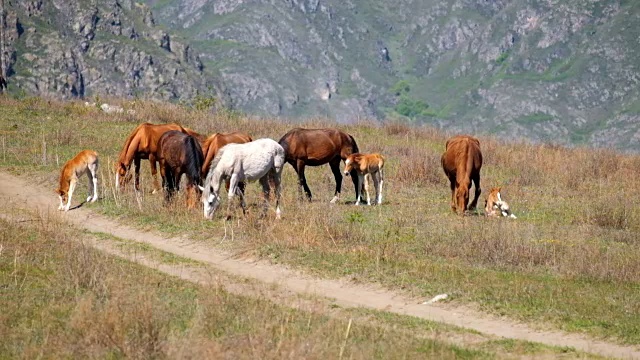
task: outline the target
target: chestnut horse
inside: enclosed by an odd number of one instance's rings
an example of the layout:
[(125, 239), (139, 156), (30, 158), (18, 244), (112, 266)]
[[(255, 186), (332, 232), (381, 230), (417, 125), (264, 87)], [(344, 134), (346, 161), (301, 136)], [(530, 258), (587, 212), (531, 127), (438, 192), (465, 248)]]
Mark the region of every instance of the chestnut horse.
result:
[[(279, 143), (285, 150), (286, 161), (294, 168), (298, 175), (300, 188), (303, 187), (309, 201), (313, 197), (307, 184), (304, 172), (306, 166), (318, 166), (329, 163), (336, 182), (336, 186), (334, 196), (330, 203), (334, 203), (339, 200), (342, 182), (342, 175), (340, 169), (340, 161), (346, 159), (349, 155), (359, 152), (355, 139), (350, 135), (336, 129), (310, 129), (294, 128), (288, 132), (280, 139)], [(358, 175), (354, 169), (351, 174), (351, 177), (355, 188), (356, 196), (362, 193), (358, 192), (359, 184)]]
[(157, 145), (157, 153), (163, 185), (165, 192), (165, 203), (169, 202), (175, 191), (179, 190), (179, 185), (182, 174), (186, 175), (188, 182), (186, 189), (187, 197), (187, 206), (191, 208), (195, 207), (196, 199), (194, 192), (199, 192), (199, 187), (202, 183), (201, 170), (204, 158), (199, 142), (192, 136), (184, 133), (178, 130), (171, 130), (164, 133), (160, 138)]
[(240, 132), (234, 132), (230, 133), (215, 133), (202, 142), (202, 148), (205, 159), (202, 168), (202, 176), (206, 177), (209, 171), (210, 166), (218, 151), (225, 145), (232, 143), (244, 143), (251, 142), (252, 138), (248, 134)]
[(153, 181), (153, 191), (154, 193), (160, 190), (160, 186), (158, 182), (156, 165), (157, 157), (157, 145), (160, 137), (166, 132), (172, 130), (177, 130), (186, 133), (198, 134), (175, 123), (169, 124), (159, 124), (143, 123), (136, 127), (128, 137), (119, 155), (116, 165), (116, 189), (118, 189), (131, 179), (131, 175), (127, 174), (133, 161), (135, 169), (135, 190), (139, 190), (140, 159), (149, 159)]
[[(467, 210), (474, 210), (481, 192), (480, 185), (480, 171), (482, 164), (482, 155), (479, 140), (471, 136), (465, 135), (459, 135), (451, 138), (446, 142), (446, 149), (441, 158), (442, 167), (450, 182), (451, 194), (451, 209), (461, 215)], [(475, 186), (475, 197), (469, 205), (469, 191), (473, 182)]]

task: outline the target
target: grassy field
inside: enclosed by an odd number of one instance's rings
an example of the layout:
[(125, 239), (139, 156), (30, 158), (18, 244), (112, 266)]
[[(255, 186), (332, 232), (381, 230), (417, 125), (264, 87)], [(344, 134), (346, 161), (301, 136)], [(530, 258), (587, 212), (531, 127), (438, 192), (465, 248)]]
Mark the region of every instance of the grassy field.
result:
[[(101, 153), (100, 186), (102, 200), (89, 206), (94, 210), (145, 229), (189, 236), (214, 245), (291, 265), (322, 276), (349, 278), (359, 282), (375, 282), (425, 298), (446, 292), (454, 303), (465, 304), (515, 319), (574, 332), (582, 332), (621, 343), (640, 344), (640, 224), (640, 195), (637, 191), (640, 158), (607, 150), (567, 149), (549, 144), (536, 145), (480, 138), (485, 161), (482, 170), (483, 201), (490, 187), (501, 185), (518, 219), (489, 219), (482, 216), (457, 217), (449, 210), (449, 188), (438, 161), (448, 135), (428, 128), (413, 128), (398, 123), (383, 125), (364, 123), (340, 127), (355, 137), (362, 152), (382, 152), (387, 158), (384, 201), (383, 206), (353, 207), (353, 185), (345, 178), (341, 204), (328, 204), (333, 194), (333, 177), (328, 167), (307, 168), (307, 178), (314, 196), (313, 203), (299, 202), (295, 172), (287, 165), (284, 172), (283, 219), (275, 222), (273, 209), (266, 219), (259, 218), (261, 199), (258, 184), (248, 185), (249, 214), (243, 218), (238, 210), (233, 221), (225, 223), (220, 213), (213, 221), (204, 221), (201, 210), (186, 210), (181, 196), (169, 207), (162, 206), (162, 196), (148, 194), (151, 187), (147, 162), (142, 162), (144, 196), (138, 200), (130, 189), (121, 194), (114, 193), (112, 165), (128, 133), (140, 122), (177, 122), (203, 133), (242, 130), (256, 138), (269, 137), (277, 140), (294, 125), (273, 119), (253, 119), (223, 111), (214, 115), (173, 105), (139, 102), (122, 104), (136, 111), (135, 115), (108, 115), (78, 102), (61, 103), (32, 98), (19, 100), (0, 98), (0, 162), (2, 170), (33, 178), (52, 189), (52, 207), (58, 205), (54, 192), (60, 166), (82, 148), (91, 148)], [(306, 123), (305, 127), (335, 126), (320, 119)], [(87, 188), (84, 182), (78, 191), (80, 200)]]
[[(65, 224), (41, 217), (34, 213), (22, 212), (20, 217), (33, 221), (0, 219), (0, 307), (0, 359), (31, 358), (131, 358), (135, 359), (164, 358), (239, 358), (244, 359), (319, 358), (390, 359), (435, 357), (457, 359), (532, 357), (596, 358), (567, 348), (555, 348), (522, 341), (501, 340), (453, 327), (407, 317), (360, 309), (325, 308), (319, 300), (313, 311), (288, 308), (262, 298), (231, 294), (222, 285), (198, 286), (94, 250), (86, 244), (93, 238), (108, 240), (104, 235), (77, 231)], [(191, 266), (204, 266), (160, 251), (132, 245), (123, 240), (111, 239), (131, 251), (143, 253), (165, 264), (185, 263)], [(2, 212), (17, 214), (17, 209), (4, 208)]]

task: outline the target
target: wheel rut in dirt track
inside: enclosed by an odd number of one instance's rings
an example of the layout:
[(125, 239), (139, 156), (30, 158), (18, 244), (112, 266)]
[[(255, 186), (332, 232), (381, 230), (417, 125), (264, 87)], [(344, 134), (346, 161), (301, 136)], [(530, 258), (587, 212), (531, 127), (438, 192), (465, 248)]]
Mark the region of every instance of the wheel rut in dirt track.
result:
[[(23, 179), (0, 172), (0, 198), (3, 203), (14, 202), (17, 206), (39, 211), (50, 216), (58, 216), (81, 228), (95, 232), (107, 233), (123, 239), (144, 243), (169, 253), (198, 261), (230, 274), (277, 285), (289, 291), (302, 294), (310, 294), (333, 299), (336, 304), (346, 307), (364, 307), (446, 323), (501, 337), (524, 340), (557, 346), (565, 346), (592, 353), (621, 358), (640, 359), (640, 351), (638, 347), (624, 346), (591, 339), (585, 336), (557, 331), (537, 331), (528, 326), (477, 312), (463, 307), (454, 308), (449, 305), (444, 306), (436, 304), (426, 305), (420, 304), (418, 300), (374, 286), (358, 285), (341, 280), (332, 280), (313, 278), (279, 265), (273, 265), (263, 261), (253, 261), (234, 259), (233, 255), (203, 243), (183, 238), (167, 238), (153, 233), (137, 230), (95, 213), (85, 208), (78, 208), (62, 214), (56, 210), (58, 203), (53, 191), (30, 185)], [(80, 191), (76, 196), (76, 201), (83, 198), (84, 194)]]

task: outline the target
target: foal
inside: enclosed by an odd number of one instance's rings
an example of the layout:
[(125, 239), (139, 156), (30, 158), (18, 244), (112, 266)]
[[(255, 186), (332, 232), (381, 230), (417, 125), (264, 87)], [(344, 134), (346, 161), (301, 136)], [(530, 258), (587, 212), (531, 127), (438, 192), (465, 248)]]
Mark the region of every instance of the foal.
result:
[(70, 207), (72, 196), (77, 184), (78, 178), (84, 174), (88, 175), (89, 181), (89, 195), (86, 201), (94, 202), (98, 199), (97, 187), (98, 154), (92, 150), (83, 150), (72, 159), (66, 162), (62, 169), (59, 182), (59, 186), (56, 191), (59, 197), (60, 203), (58, 210), (68, 211)]
[[(355, 153), (348, 156), (345, 161), (344, 175), (348, 176), (351, 171), (355, 170), (358, 176), (358, 183), (362, 184), (364, 179), (364, 187), (367, 197), (367, 204), (371, 206), (371, 202), (369, 190), (369, 178), (373, 179), (376, 195), (376, 202), (378, 205), (382, 203), (382, 188), (384, 180), (383, 177), (383, 169), (385, 161), (384, 157), (378, 153), (368, 154)], [(355, 205), (359, 205), (361, 197), (361, 189), (357, 187), (356, 201)]]
[(502, 199), (500, 191), (501, 191), (501, 187), (495, 187), (491, 189), (489, 196), (485, 199), (485, 216), (500, 216), (514, 218), (515, 220), (516, 216), (510, 211), (510, 207), (508, 203)]

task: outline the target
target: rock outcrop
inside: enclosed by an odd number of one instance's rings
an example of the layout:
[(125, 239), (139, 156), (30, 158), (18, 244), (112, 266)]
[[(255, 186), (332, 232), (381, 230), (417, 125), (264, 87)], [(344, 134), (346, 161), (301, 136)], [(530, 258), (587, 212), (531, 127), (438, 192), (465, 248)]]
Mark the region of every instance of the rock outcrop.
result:
[(217, 84), (207, 80), (199, 57), (187, 42), (155, 26), (151, 10), (145, 5), (130, 0), (50, 1), (35, 0), (31, 1), (7, 2), (5, 27), (5, 52), (4, 61), (9, 91), (65, 98), (78, 98), (102, 95), (125, 97), (143, 97), (167, 100), (189, 100), (199, 93), (218, 97), (219, 88)]

